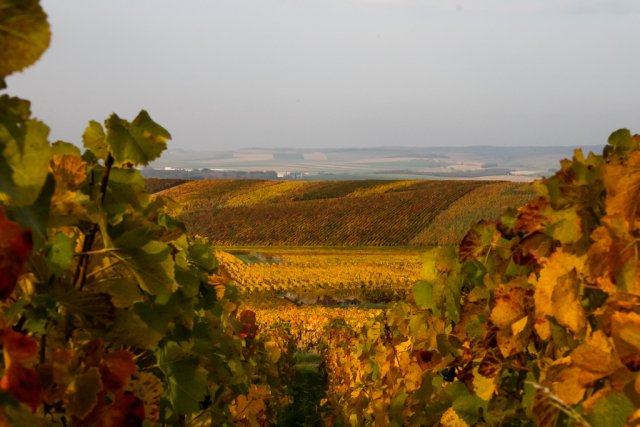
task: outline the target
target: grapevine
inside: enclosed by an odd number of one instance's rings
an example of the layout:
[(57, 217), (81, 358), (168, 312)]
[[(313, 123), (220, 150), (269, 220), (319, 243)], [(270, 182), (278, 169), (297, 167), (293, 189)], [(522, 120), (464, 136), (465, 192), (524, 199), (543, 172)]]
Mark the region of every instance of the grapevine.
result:
[(564, 160), (558, 173), (535, 184), (539, 196), (519, 209), (507, 209), (498, 221), (481, 221), (469, 230), (458, 248), (444, 247), (431, 249), (425, 258), (424, 276), (413, 288), (413, 303), (400, 303), (358, 329), (344, 326), (326, 331), (324, 354), (330, 380), (328, 397), (338, 410), (331, 422), (340, 420), (356, 425), (471, 425), (475, 424), (633, 426), (640, 422), (640, 281), (637, 238), (640, 227), (640, 138), (623, 129), (612, 134), (602, 155), (587, 155), (577, 150), (572, 160)]
[[(262, 333), (251, 310), (241, 311), (236, 287), (213, 281), (218, 266), (213, 249), (205, 239), (187, 236), (184, 225), (169, 215), (174, 202), (160, 197), (151, 201), (138, 168), (159, 157), (171, 135), (143, 110), (131, 122), (113, 114), (102, 123), (91, 121), (82, 136), (83, 150), (67, 142), (48, 142), (49, 128), (30, 114), (30, 102), (4, 93), (0, 97), (0, 343), (4, 357), (0, 369), (0, 425), (62, 425), (66, 426), (163, 425), (259, 425), (273, 419), (288, 400), (286, 391), (292, 365), (293, 337), (285, 331)], [(0, 5), (0, 84), (4, 88), (4, 77), (34, 62), (46, 47), (49, 33), (46, 17), (37, 1), (1, 0)]]

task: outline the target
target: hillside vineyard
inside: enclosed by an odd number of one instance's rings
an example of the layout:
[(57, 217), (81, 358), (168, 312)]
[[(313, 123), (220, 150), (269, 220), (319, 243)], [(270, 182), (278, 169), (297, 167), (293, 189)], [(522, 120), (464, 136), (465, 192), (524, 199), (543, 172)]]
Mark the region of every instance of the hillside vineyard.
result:
[(189, 232), (209, 238), (213, 243), (221, 245), (296, 246), (418, 246), (458, 243), (471, 225), (483, 218), (496, 216), (507, 206), (523, 204), (534, 196), (530, 185), (505, 182), (471, 181), (263, 181), (237, 180), (203, 180), (186, 182), (155, 194), (172, 198), (179, 203), (182, 211), (179, 216), (186, 224)]

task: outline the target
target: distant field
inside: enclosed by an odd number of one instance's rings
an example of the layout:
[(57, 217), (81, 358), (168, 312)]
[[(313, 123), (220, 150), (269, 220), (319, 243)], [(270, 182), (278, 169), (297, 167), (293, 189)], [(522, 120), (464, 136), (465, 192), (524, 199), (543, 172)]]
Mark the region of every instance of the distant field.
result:
[(456, 180), (444, 181), (398, 181), (376, 180), (341, 181), (274, 181), (252, 180), (202, 180), (186, 182), (161, 191), (156, 194), (173, 198), (183, 206), (182, 218), (190, 232), (208, 237), (216, 244), (226, 246), (416, 246), (457, 243), (469, 227), (480, 219), (497, 217), (504, 206), (520, 206), (535, 195), (527, 184), (504, 182)]
[(341, 290), (352, 291), (370, 291), (381, 288), (403, 290), (409, 289), (421, 275), (422, 263), (419, 249), (384, 249), (380, 248), (360, 249), (298, 248), (257, 248), (255, 249), (236, 249), (218, 250), (216, 256), (220, 264), (239, 287), (245, 292), (264, 291), (282, 291), (309, 292), (316, 295), (321, 290), (337, 291)]
[(186, 180), (182, 179), (170, 179), (150, 178), (146, 178), (145, 183), (148, 191), (152, 194), (187, 182)]

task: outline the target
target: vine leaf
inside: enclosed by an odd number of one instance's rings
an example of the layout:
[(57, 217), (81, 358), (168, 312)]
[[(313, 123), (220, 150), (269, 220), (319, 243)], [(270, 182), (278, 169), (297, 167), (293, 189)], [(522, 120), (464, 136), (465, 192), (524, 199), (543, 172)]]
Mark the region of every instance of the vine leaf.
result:
[(47, 178), (51, 151), (48, 140), (49, 128), (41, 122), (29, 118), (30, 113), (29, 102), (4, 95), (0, 97), (0, 197), (4, 192), (13, 206), (28, 206), (35, 202)]
[(21, 275), (26, 261), (32, 249), (31, 230), (24, 230), (17, 224), (11, 221), (5, 216), (4, 209), (0, 208), (0, 300), (4, 300), (10, 296), (14, 289), (19, 276)]
[(611, 317), (611, 332), (614, 344), (622, 362), (628, 367), (633, 370), (640, 368), (640, 314), (632, 312), (631, 313), (615, 312)]
[(495, 227), (495, 222), (482, 220), (471, 228), (460, 243), (459, 250), (459, 255), (460, 261), (465, 261), (475, 259), (483, 259), (488, 252), (496, 248), (497, 243), (501, 236), (499, 231)]
[(163, 242), (151, 240), (151, 236), (145, 228), (137, 228), (124, 233), (114, 241), (116, 250), (113, 255), (126, 265), (140, 287), (147, 292), (153, 295), (175, 291), (175, 269), (170, 247)]
[(102, 380), (106, 389), (112, 391), (120, 390), (126, 387), (131, 376), (136, 373), (137, 369), (132, 354), (128, 351), (121, 350), (108, 353), (103, 360), (100, 369), (102, 376)]
[(57, 233), (50, 243), (48, 250), (48, 261), (49, 267), (52, 273), (58, 276), (60, 275), (70, 267), (72, 263), (74, 252), (75, 238), (62, 233)]
[(87, 327), (98, 329), (105, 329), (112, 323), (115, 318), (115, 309), (108, 294), (89, 292), (83, 292), (72, 289), (55, 294), (59, 304), (67, 308), (70, 313), (80, 318)]
[(93, 153), (98, 159), (105, 160), (109, 153), (109, 148), (106, 141), (106, 137), (104, 129), (102, 125), (96, 121), (92, 120), (89, 123), (82, 136), (83, 143), (84, 147)]
[(110, 151), (117, 162), (121, 164), (131, 163), (135, 165), (148, 165), (149, 162), (157, 158), (166, 148), (167, 142), (171, 137), (169, 132), (152, 120), (146, 111), (142, 110), (134, 120), (130, 123), (120, 118), (116, 114), (112, 114), (106, 122), (107, 133), (106, 138)]
[(630, 154), (625, 164), (616, 162), (605, 165), (603, 173), (603, 180), (605, 184), (606, 192), (606, 210), (607, 216), (612, 216), (619, 215), (625, 222), (628, 229), (637, 228), (640, 215), (640, 152), (637, 151)]
[(199, 402), (203, 400), (208, 393), (207, 376), (207, 372), (203, 367), (198, 365), (198, 359), (194, 356), (186, 352), (175, 342), (169, 342), (164, 348), (159, 350), (157, 354), (160, 367), (167, 377), (168, 388), (167, 393), (175, 411), (181, 414), (187, 414), (199, 411)]
[(33, 361), (36, 357), (38, 353), (38, 345), (36, 340), (24, 334), (15, 331), (12, 329), (8, 328), (0, 331), (0, 343), (2, 343), (5, 362), (8, 366), (14, 363), (20, 363)]
[(601, 426), (622, 427), (627, 425), (627, 419), (631, 416), (635, 409), (633, 404), (624, 393), (616, 392), (607, 392), (596, 394), (597, 400), (588, 402), (586, 405), (586, 414), (584, 418), (594, 426)]
[(42, 389), (39, 377), (37, 373), (34, 369), (28, 368), (19, 363), (11, 363), (5, 371), (4, 375), (0, 381), (0, 390), (5, 390), (10, 392), (18, 400), (28, 405), (34, 412), (41, 400)]
[(584, 270), (585, 256), (580, 257), (564, 251), (556, 251), (546, 261), (540, 272), (540, 276), (537, 282), (534, 295), (535, 303), (535, 330), (542, 339), (548, 339), (551, 335), (551, 328), (547, 316), (555, 317), (558, 322), (572, 331), (577, 332), (585, 326), (586, 320), (579, 292), (579, 286), (578, 271)]
[(0, 0), (0, 79), (16, 72), (20, 71), (36, 62), (48, 47), (50, 42), (51, 34), (46, 14), (40, 5), (38, 0)]
[(90, 367), (87, 371), (77, 376), (68, 388), (65, 397), (65, 404), (67, 413), (79, 419), (84, 419), (92, 412), (98, 403), (99, 397), (103, 388), (100, 371), (97, 367)]

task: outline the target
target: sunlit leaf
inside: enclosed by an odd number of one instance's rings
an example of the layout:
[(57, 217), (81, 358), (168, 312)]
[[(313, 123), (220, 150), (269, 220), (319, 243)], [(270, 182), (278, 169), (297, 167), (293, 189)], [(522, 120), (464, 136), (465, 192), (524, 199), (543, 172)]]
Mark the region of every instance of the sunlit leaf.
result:
[(584, 327), (586, 320), (579, 293), (580, 283), (577, 272), (584, 270), (585, 257), (579, 257), (563, 251), (556, 251), (551, 257), (547, 259), (541, 271), (536, 285), (534, 298), (536, 315), (535, 326), (536, 331), (543, 340), (552, 336), (547, 316), (554, 316), (558, 322), (576, 333)]
[(23, 206), (32, 204), (38, 197), (47, 177), (50, 154), (50, 148), (48, 140), (49, 128), (41, 122), (29, 118), (29, 103), (21, 100), (3, 95), (0, 99), (0, 191), (6, 194), (14, 205)]
[(99, 159), (105, 160), (109, 153), (109, 149), (106, 140), (105, 132), (101, 124), (92, 120), (84, 131), (82, 138), (84, 147), (92, 152)]
[(119, 118), (115, 113), (106, 122), (107, 133), (106, 138), (109, 148), (116, 161), (122, 164), (131, 163), (137, 165), (146, 165), (151, 161), (157, 158), (166, 148), (166, 143), (171, 137), (167, 131), (151, 119), (147, 112), (143, 110), (139, 114), (131, 123)]
[(0, 79), (15, 72), (20, 71), (37, 61), (49, 45), (51, 36), (49, 25), (47, 21), (47, 16), (37, 0), (0, 0)]

